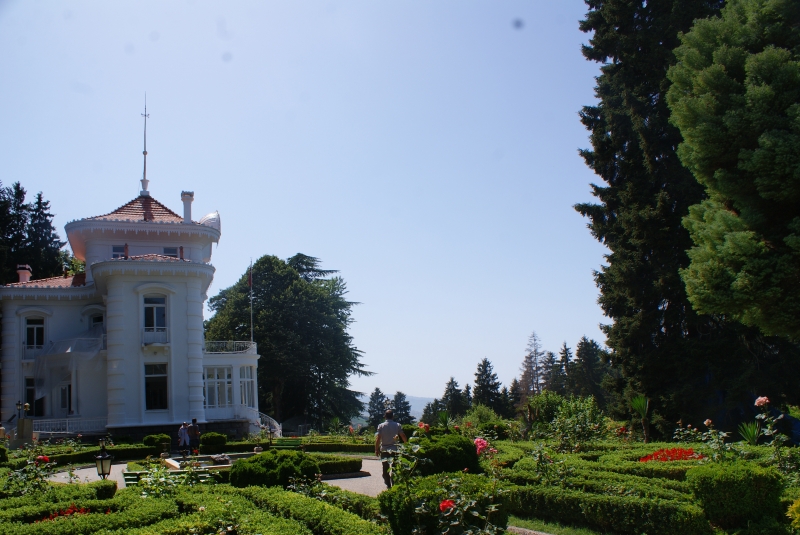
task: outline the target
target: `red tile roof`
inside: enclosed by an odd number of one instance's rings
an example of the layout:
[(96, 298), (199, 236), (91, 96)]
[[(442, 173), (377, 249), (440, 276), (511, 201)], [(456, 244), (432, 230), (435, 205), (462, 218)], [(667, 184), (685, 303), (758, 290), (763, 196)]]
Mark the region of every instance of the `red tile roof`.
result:
[(24, 283), (12, 283), (5, 286), (13, 287), (38, 288), (60, 288), (81, 287), (86, 285), (86, 277), (85, 273), (80, 273), (75, 275), (61, 276), (29, 281)]
[(108, 214), (86, 218), (94, 220), (114, 220), (183, 223), (183, 218), (150, 196), (140, 196)]

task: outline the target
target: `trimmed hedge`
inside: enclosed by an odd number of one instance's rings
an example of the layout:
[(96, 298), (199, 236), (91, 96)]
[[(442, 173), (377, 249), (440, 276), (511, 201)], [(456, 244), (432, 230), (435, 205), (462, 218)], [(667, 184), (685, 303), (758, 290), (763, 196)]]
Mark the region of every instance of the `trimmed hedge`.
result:
[(208, 432), (201, 435), (200, 440), (200, 445), (219, 446), (224, 446), (227, 442), (227, 436), (221, 433), (213, 432)]
[[(424, 533), (438, 533), (438, 515), (417, 517), (415, 510), (421, 500), (438, 511), (439, 503), (447, 496), (447, 490), (438, 486), (442, 474), (415, 479), (410, 492), (405, 484), (398, 484), (378, 495), (381, 512), (388, 518), (393, 535), (411, 535), (420, 523)], [(475, 500), (484, 512), (490, 502), (491, 480), (482, 475), (458, 473), (450, 475), (461, 480), (459, 490), (465, 495)], [(494, 513), (490, 519), (494, 525), (505, 528), (508, 520), (508, 508), (504, 505), (504, 501), (498, 498), (494, 503), (500, 504), (500, 509)], [(507, 488), (508, 485), (501, 484), (500, 488)]]
[(695, 497), (703, 508), (709, 521), (724, 528), (746, 527), (748, 524), (760, 521), (765, 518), (779, 518), (781, 514), (780, 498), (783, 488), (780, 474), (772, 468), (764, 468), (752, 463), (737, 462), (732, 464), (701, 465), (688, 471), (687, 480)]
[(481, 469), (475, 445), (469, 438), (463, 436), (450, 434), (419, 440), (420, 449), (418, 455), (428, 459), (433, 462), (422, 465), (420, 470), (423, 475), (448, 472), (460, 472), (466, 469), (471, 473), (480, 473)]
[(246, 459), (239, 460), (233, 463), (230, 473), (230, 484), (235, 487), (260, 486), (269, 486), (280, 485), (286, 488), (290, 479), (299, 477), (314, 478), (319, 471), (319, 466), (313, 459), (302, 452), (290, 450), (270, 450)]
[(325, 486), (325, 492), (317, 498), (358, 516), (365, 520), (373, 522), (384, 522), (385, 518), (381, 514), (379, 502), (377, 498), (372, 497), (349, 491), (323, 483)]
[(712, 531), (702, 509), (695, 505), (676, 501), (644, 499), (638, 497), (589, 494), (575, 490), (540, 486), (514, 487), (504, 498), (510, 513), (523, 517), (531, 517), (573, 525), (577, 525), (622, 534), (639, 535), (643, 533), (650, 535), (710, 535)]
[(374, 453), (374, 444), (335, 443), (331, 442), (329, 443), (315, 443), (303, 444), (301, 447), (303, 451), (310, 452), (344, 452), (367, 453)]
[[(117, 483), (112, 480), (103, 480), (85, 484), (52, 484), (48, 498), (51, 498), (57, 502), (63, 502), (87, 500), (105, 500), (113, 498), (117, 490)], [(41, 495), (30, 495), (19, 497), (7, 497), (0, 500), (0, 514), (6, 510), (11, 510), (34, 505), (41, 505), (43, 499)]]
[[(148, 456), (157, 456), (161, 451), (160, 446), (156, 448), (147, 446), (137, 445), (119, 445), (107, 448), (108, 453), (113, 456), (115, 461), (134, 460), (142, 459)], [(100, 452), (100, 447), (91, 447), (79, 452), (48, 455), (51, 461), (57, 463), (58, 467), (70, 464), (74, 464), (95, 463), (95, 458)], [(9, 469), (17, 470), (23, 467), (27, 462), (26, 458), (11, 459), (7, 465)]]
[(242, 494), (259, 507), (286, 518), (292, 518), (306, 525), (314, 535), (385, 535), (385, 531), (378, 526), (353, 514), (318, 500), (295, 493), (275, 488), (248, 487), (242, 490)]
[(172, 441), (171, 437), (166, 434), (162, 433), (160, 434), (156, 434), (145, 436), (142, 441), (143, 445), (148, 447), (157, 448), (160, 450), (162, 444), (166, 443), (171, 445)]
[(362, 459), (357, 457), (351, 457), (335, 455), (313, 453), (308, 456), (315, 461), (319, 467), (319, 473), (323, 475), (349, 473), (360, 472), (362, 467)]

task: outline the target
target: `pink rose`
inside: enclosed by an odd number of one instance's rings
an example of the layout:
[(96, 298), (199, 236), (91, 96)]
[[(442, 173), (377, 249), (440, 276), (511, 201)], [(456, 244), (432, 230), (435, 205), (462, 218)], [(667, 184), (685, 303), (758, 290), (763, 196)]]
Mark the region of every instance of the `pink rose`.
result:
[(708, 419), (704, 421), (704, 425), (708, 427), (711, 427), (712, 423), (713, 423), (711, 419)]
[(766, 396), (761, 396), (763, 397), (758, 397), (755, 402), (755, 406), (758, 407), (763, 407), (767, 405), (770, 401), (769, 400)]

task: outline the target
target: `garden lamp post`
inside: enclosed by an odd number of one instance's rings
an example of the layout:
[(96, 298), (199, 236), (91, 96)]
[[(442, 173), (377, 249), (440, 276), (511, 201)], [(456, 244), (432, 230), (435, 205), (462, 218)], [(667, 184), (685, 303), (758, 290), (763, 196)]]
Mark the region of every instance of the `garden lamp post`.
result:
[(109, 455), (105, 447), (105, 439), (99, 440), (101, 451), (99, 455), (95, 457), (96, 461), (96, 467), (98, 475), (105, 480), (110, 475), (113, 456)]
[(21, 417), (21, 413), (22, 405), (21, 401), (18, 400), (16, 404), (16, 408), (18, 412), (18, 419), (22, 418)]

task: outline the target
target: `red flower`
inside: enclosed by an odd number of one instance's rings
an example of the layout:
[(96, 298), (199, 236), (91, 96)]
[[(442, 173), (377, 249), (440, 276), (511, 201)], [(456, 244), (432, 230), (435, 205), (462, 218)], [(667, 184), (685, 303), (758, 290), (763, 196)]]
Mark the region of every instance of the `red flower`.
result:
[(419, 422), (418, 425), (419, 428), (424, 428), (425, 426), (426, 425), (422, 422)]
[(456, 503), (452, 500), (446, 499), (440, 503), (439, 507), (441, 512), (444, 512), (454, 507)]
[(426, 433), (430, 431), (430, 425), (428, 424), (424, 424), (424, 429)]
[(645, 462), (656, 461), (663, 462), (700, 459), (704, 458), (703, 454), (695, 453), (692, 448), (672, 448), (670, 449), (660, 449), (647, 456), (640, 458), (639, 462)]
[(49, 457), (42, 455), (41, 455), (37, 457), (37, 460), (43, 462), (48, 463), (50, 462)]

